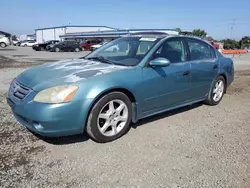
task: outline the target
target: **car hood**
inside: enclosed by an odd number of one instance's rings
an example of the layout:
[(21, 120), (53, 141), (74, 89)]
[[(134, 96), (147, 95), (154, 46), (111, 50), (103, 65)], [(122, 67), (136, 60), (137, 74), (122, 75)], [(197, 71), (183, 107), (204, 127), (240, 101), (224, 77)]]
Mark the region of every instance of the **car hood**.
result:
[(47, 63), (27, 70), (22, 73), (16, 78), (19, 83), (34, 90), (35, 91), (39, 91), (49, 87), (60, 85), (76, 83), (75, 84), (92, 77), (110, 73), (116, 71), (124, 69), (128, 69), (128, 67), (116, 65), (107, 64), (95, 61), (83, 59), (72, 59), (70, 60), (65, 60), (52, 63)]

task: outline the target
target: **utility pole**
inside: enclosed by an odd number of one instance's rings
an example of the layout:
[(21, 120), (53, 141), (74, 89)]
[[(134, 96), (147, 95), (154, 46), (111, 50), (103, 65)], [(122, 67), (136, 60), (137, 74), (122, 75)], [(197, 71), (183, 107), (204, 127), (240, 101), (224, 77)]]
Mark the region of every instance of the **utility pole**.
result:
[(230, 39), (232, 39), (233, 31), (235, 24), (235, 20), (234, 18), (231, 24), (231, 30)]

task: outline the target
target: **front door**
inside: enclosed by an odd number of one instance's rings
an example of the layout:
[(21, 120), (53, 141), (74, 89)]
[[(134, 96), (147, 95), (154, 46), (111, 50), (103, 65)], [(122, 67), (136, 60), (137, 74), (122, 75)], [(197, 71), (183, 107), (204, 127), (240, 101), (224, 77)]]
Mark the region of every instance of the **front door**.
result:
[(160, 57), (168, 59), (171, 63), (168, 67), (156, 67), (146, 66), (143, 70), (143, 76), (142, 80), (143, 84), (143, 100), (142, 109), (144, 116), (146, 116), (163, 110), (169, 108), (183, 104), (189, 101), (191, 97), (190, 94), (190, 86), (191, 82), (190, 71), (190, 63), (186, 59), (187, 55), (184, 43), (181, 38), (177, 37), (166, 40), (158, 50), (154, 54), (150, 60)]

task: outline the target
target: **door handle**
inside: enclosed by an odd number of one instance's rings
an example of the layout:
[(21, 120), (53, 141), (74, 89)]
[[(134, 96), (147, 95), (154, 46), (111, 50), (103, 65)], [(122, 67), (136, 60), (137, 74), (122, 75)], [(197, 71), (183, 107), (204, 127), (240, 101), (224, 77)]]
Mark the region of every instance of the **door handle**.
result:
[(217, 64), (213, 66), (213, 69), (218, 69), (218, 64)]
[(190, 71), (185, 71), (183, 74), (183, 76), (188, 76), (190, 73)]

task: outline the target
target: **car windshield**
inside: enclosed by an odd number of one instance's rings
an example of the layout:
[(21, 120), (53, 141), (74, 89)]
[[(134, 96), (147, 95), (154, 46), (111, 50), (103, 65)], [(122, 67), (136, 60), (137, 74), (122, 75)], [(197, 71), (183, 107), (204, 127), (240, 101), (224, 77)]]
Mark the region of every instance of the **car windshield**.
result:
[(114, 40), (103, 46), (99, 48), (95, 51), (83, 58), (88, 59), (90, 59), (99, 61), (105, 59), (105, 61), (100, 61), (103, 62), (108, 62), (112, 64), (114, 64), (126, 66), (134, 66), (138, 64), (145, 56), (150, 50), (159, 40), (158, 38), (150, 37), (125, 37), (118, 39)]

